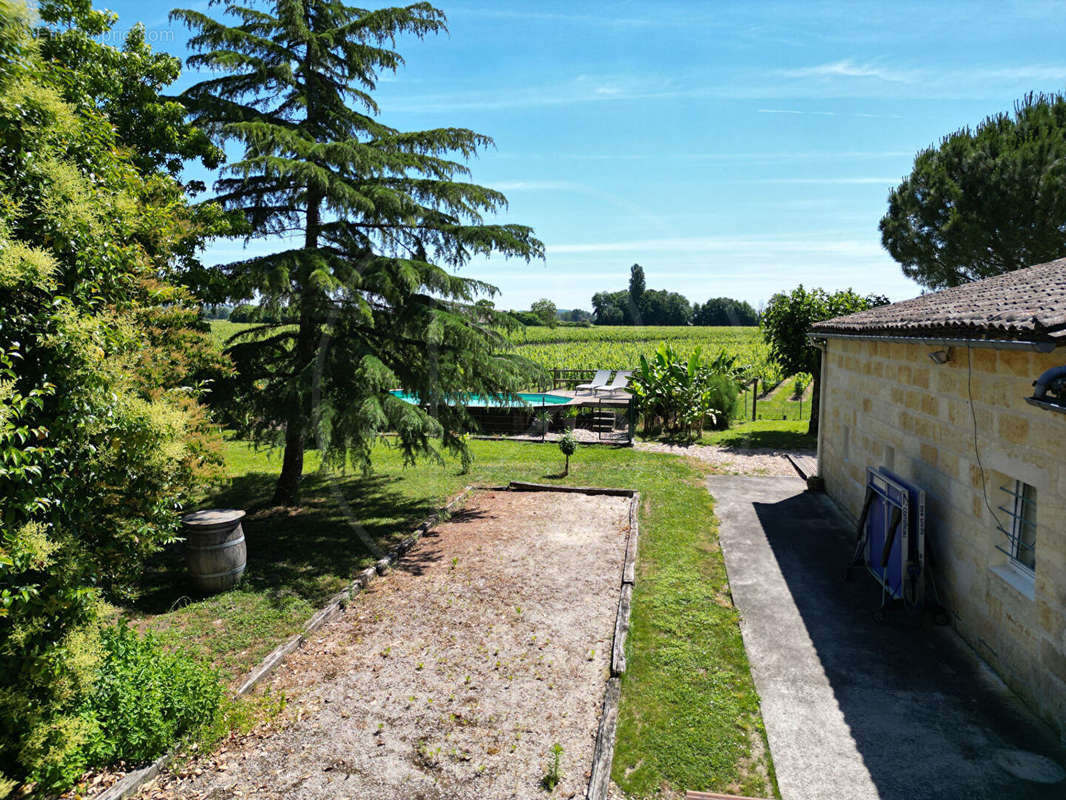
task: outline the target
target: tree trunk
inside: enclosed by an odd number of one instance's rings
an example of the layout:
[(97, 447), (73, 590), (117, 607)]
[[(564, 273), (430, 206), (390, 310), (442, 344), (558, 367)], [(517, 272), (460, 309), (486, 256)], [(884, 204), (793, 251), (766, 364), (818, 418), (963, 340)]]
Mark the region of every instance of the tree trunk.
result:
[(821, 359), (824, 355), (819, 351), (818, 358), (812, 376), (813, 387), (811, 401), (811, 412), (809, 421), (808, 432), (809, 435), (816, 436), (818, 431), (819, 421), (821, 383)]
[[(273, 500), (275, 505), (296, 506), (299, 501), (305, 447), (312, 410), (310, 406), (314, 377), (312, 370), (317, 353), (319, 332), (315, 305), (316, 293), (311, 287), (310, 266), (304, 264), (299, 271), (298, 294), (300, 309), (300, 323), (294, 355), (293, 383), (290, 392), (285, 432), (285, 448), (281, 473), (276, 484)], [(316, 251), (321, 225), (322, 190), (313, 186), (307, 186), (304, 252), (309, 253)], [(319, 103), (313, 77), (316, 73), (312, 52), (308, 47), (303, 61), (308, 87), (305, 124), (312, 136), (319, 134)], [(305, 23), (310, 31), (315, 29), (309, 3), (304, 9)]]
[(290, 416), (286, 428), (286, 438), (282, 469), (281, 473), (276, 484), (272, 501), (274, 505), (291, 506), (297, 505), (299, 501), (299, 491), (304, 459), (304, 431), (300, 420), (295, 418), (301, 415), (290, 412)]
[(288, 412), (285, 431), (285, 447), (281, 473), (276, 484), (273, 499), (273, 505), (293, 506), (298, 505), (308, 427), (311, 411), (310, 407), (311, 386), (307, 384), (314, 379), (308, 371), (315, 361), (318, 333), (310, 298), (304, 296), (301, 300), (300, 330), (297, 339), (294, 369), (294, 385), (290, 393)]
[[(300, 322), (294, 356), (293, 384), (290, 394), (285, 435), (285, 448), (281, 473), (276, 484), (273, 499), (274, 505), (295, 506), (299, 503), (299, 493), (308, 428), (311, 415), (310, 401), (314, 376), (311, 370), (316, 359), (319, 335), (314, 293), (310, 286), (309, 276), (303, 275), (300, 297)], [(316, 249), (320, 226), (321, 194), (312, 190), (308, 194), (308, 203), (305, 238), (305, 250), (312, 251)]]

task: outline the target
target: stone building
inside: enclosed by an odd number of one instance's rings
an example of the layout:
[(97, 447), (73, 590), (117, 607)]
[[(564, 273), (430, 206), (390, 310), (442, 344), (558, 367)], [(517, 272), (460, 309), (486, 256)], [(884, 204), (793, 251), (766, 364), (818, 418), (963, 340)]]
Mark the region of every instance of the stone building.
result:
[(1066, 738), (1066, 373), (1066, 336), (1066, 259), (1060, 260), (816, 324), (809, 335), (822, 350), (820, 425), (818, 448), (819, 472), (832, 499), (857, 519), (865, 499), (866, 466), (885, 467), (926, 491), (926, 542), (937, 587), (959, 634), (997, 671), (1004, 681)]

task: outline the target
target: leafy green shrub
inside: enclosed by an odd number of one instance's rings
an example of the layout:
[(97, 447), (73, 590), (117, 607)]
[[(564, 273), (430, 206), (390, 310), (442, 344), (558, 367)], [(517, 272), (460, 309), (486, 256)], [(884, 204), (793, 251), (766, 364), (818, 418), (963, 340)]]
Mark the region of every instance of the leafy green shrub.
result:
[(95, 729), (85, 750), (86, 766), (102, 766), (121, 760), (133, 763), (145, 762), (159, 756), (184, 734), (198, 727), (213, 724), (221, 710), (222, 688), (217, 672), (178, 653), (165, 651), (151, 633), (140, 636), (124, 622), (104, 631), (102, 635), (104, 654), (96, 683), (83, 708), (82, 715)]
[(166, 652), (152, 634), (140, 636), (124, 622), (101, 630), (97, 625), (88, 625), (66, 640), (67, 659), (59, 663), (69, 672), (71, 660), (81, 665), (79, 676), (85, 683), (74, 696), (78, 703), (58, 715), (55, 708), (45, 709), (41, 722), (30, 732), (19, 755), (27, 772), (27, 782), (51, 793), (70, 786), (88, 769), (124, 761), (130, 764), (145, 763), (159, 756), (187, 732), (214, 727), (222, 715), (222, 685), (217, 672), (178, 653)]
[[(107, 656), (98, 616), (101, 601), (130, 594), (143, 559), (177, 535), (179, 512), (200, 490), (209, 470), (213, 433), (197, 400), (214, 362), (206, 332), (188, 327), (197, 317), (186, 292), (164, 281), (172, 270), (192, 257), (199, 227), (178, 183), (161, 174), (143, 175), (89, 95), (76, 105), (63, 99), (72, 73), (62, 67), (61, 51), (45, 63), (23, 3), (0, 2), (0, 202), (0, 797), (14, 784), (46, 792), (66, 788), (101, 741), (100, 727), (85, 710)], [(41, 2), (43, 14), (63, 3)], [(91, 17), (89, 2), (75, 5)]]
[(708, 421), (716, 428), (726, 428), (736, 412), (743, 369), (737, 365), (738, 358), (722, 351), (713, 358), (705, 358), (698, 347), (684, 360), (668, 342), (662, 342), (651, 361), (641, 355), (639, 368), (635, 370), (628, 388), (648, 428), (682, 436), (699, 435)]
[(705, 425), (709, 423), (712, 430), (726, 430), (737, 416), (740, 396), (738, 381), (729, 374), (717, 374), (711, 373), (703, 378), (704, 382), (703, 395), (707, 406), (713, 411), (703, 419)]

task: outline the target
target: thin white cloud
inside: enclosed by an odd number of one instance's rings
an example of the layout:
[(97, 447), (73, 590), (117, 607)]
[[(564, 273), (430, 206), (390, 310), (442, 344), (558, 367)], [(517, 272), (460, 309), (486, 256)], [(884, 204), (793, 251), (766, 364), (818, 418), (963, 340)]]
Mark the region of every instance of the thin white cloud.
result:
[(534, 180), (526, 181), (504, 181), (492, 183), (492, 188), (504, 192), (527, 191), (579, 191), (587, 188), (578, 183), (566, 181)]
[(789, 109), (758, 109), (756, 113), (765, 114), (802, 115), (825, 116), (837, 116), (838, 112), (826, 111), (818, 111), (812, 110), (808, 111)]
[(381, 106), (389, 113), (424, 113), (532, 109), (593, 103), (644, 102), (679, 100), (773, 100), (801, 99), (866, 98), (872, 101), (872, 110), (837, 110), (829, 108), (794, 108), (769, 105), (757, 109), (755, 113), (879, 119), (884, 118), (899, 119), (903, 115), (881, 111), (886, 100), (980, 97), (1007, 91), (1020, 93), (1033, 88), (1033, 84), (1060, 84), (1066, 80), (1066, 64), (1015, 65), (998, 67), (892, 68), (846, 59), (838, 61), (784, 70), (745, 70), (725, 76), (630, 74), (580, 74), (571, 79), (552, 83), (414, 95), (397, 88), (395, 96), (380, 97)]
[[(1032, 89), (1034, 84), (1045, 84), (1044, 88), (1056, 88), (1066, 80), (1066, 63), (1048, 63), (1001, 65), (884, 66), (878, 63), (860, 63), (850, 59), (776, 71), (778, 86), (760, 85), (758, 79), (747, 86), (739, 86), (737, 96), (826, 98), (837, 97), (870, 97), (874, 91), (880, 98), (915, 99), (966, 98), (992, 96), (1002, 91), (1024, 92)], [(760, 109), (758, 113), (805, 114), (832, 116), (867, 116), (877, 118), (882, 114), (779, 108)]]
[(680, 154), (680, 157), (696, 160), (735, 161), (788, 161), (830, 159), (835, 160), (854, 159), (858, 160), (888, 158), (910, 157), (915, 154), (911, 151), (820, 151), (798, 152), (730, 153)]
[(453, 17), (464, 14), (470, 14), (482, 19), (496, 19), (593, 25), (598, 27), (621, 28), (634, 28), (682, 24), (674, 20), (646, 17), (618, 17), (611, 14), (602, 14), (592, 15), (492, 8), (451, 8), (448, 15)]
[(899, 183), (900, 178), (878, 177), (818, 177), (816, 178), (777, 178), (755, 179), (744, 181), (748, 183), (765, 184), (812, 184), (841, 185), (885, 184), (890, 185)]
[(886, 68), (872, 64), (859, 64), (849, 58), (838, 61), (779, 71), (782, 76), (795, 78), (873, 78), (882, 81), (898, 83), (909, 83), (915, 79), (916, 73), (912, 71)]
[(694, 253), (765, 254), (769, 253), (788, 254), (828, 254), (858, 258), (880, 257), (884, 255), (879, 241), (874, 237), (867, 239), (843, 239), (829, 233), (817, 238), (785, 237), (680, 237), (622, 241), (552, 244), (547, 245), (547, 257), (568, 254), (583, 254), (645, 251), (659, 253)]
[(528, 87), (417, 96), (397, 97), (395, 102), (384, 100), (381, 105), (390, 112), (403, 113), (417, 113), (458, 110), (502, 110), (559, 106), (596, 102), (611, 102), (641, 100), (656, 100), (689, 97), (709, 96), (709, 89), (702, 87), (682, 87), (673, 78), (650, 76), (601, 76), (579, 75), (570, 81)]
[(912, 157), (915, 152), (910, 150), (866, 151), (838, 151), (827, 150), (799, 152), (790, 151), (772, 152), (703, 153), (697, 152), (632, 153), (522, 153), (518, 152), (494, 153), (493, 159), (529, 161), (535, 159), (582, 161), (638, 161), (653, 160), (657, 162), (672, 161), (751, 162), (768, 162), (831, 159), (835, 161), (854, 159), (858, 160)]
[(756, 113), (767, 114), (842, 117), (900, 119), (903, 115), (895, 114), (887, 114), (856, 112), (844, 112), (820, 110), (778, 109), (764, 108), (762, 109), (757, 109)]
[(996, 81), (1013, 82), (1044, 81), (1061, 82), (1066, 80), (1066, 65), (1047, 64), (1049, 65), (1027, 65), (979, 68), (971, 70), (959, 71), (959, 75), (965, 75), (976, 81)]

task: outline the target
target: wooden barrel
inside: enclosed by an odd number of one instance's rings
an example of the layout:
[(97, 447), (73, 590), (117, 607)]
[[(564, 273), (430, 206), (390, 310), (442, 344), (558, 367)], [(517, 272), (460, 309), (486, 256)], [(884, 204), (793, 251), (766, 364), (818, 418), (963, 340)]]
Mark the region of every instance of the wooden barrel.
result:
[(215, 593), (231, 589), (239, 583), (246, 567), (247, 551), (241, 520), (245, 515), (244, 510), (226, 509), (210, 509), (188, 514), (182, 518), (186, 540), (185, 544), (186, 562), (195, 585), (204, 593)]

